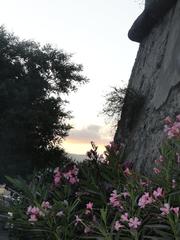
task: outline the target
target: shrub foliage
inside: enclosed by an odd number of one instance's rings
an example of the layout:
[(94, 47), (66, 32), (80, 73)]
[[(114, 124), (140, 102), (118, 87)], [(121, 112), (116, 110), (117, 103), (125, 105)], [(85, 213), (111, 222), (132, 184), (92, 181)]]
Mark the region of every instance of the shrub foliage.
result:
[(13, 235), (20, 239), (35, 239), (68, 240), (77, 239), (118, 240), (163, 239), (176, 240), (180, 239), (180, 171), (179, 167), (180, 163), (180, 116), (179, 114), (174, 122), (169, 116), (165, 120), (165, 131), (166, 137), (163, 145), (160, 150), (160, 157), (154, 161), (153, 172), (152, 177), (143, 176), (133, 170), (133, 164), (129, 162), (122, 162), (124, 144), (116, 145), (114, 142), (107, 146), (103, 155), (98, 154), (96, 145), (92, 142), (92, 148), (87, 154), (87, 159), (81, 163), (77, 163), (70, 161), (66, 162), (66, 160), (59, 162), (58, 166), (36, 173), (28, 183), (21, 180), (13, 179), (9, 178), (10, 182), (14, 184), (15, 189), (19, 192), (19, 197), (13, 200), (8, 210), (13, 213), (11, 219)]

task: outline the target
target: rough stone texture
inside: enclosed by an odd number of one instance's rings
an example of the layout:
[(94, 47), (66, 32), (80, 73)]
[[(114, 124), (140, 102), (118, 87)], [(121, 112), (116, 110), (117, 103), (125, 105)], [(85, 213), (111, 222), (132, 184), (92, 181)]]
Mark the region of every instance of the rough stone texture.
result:
[(145, 2), (145, 8), (141, 15), (136, 19), (128, 33), (128, 37), (133, 41), (140, 42), (146, 37), (147, 37), (152, 30), (155, 25), (159, 23), (162, 19), (168, 12), (177, 2), (177, 0), (150, 0)]
[[(148, 36), (141, 42), (133, 70), (129, 82), (128, 88), (133, 89), (140, 94), (144, 96), (144, 103), (138, 111), (132, 107), (135, 110), (131, 111), (131, 101), (134, 102), (131, 98), (133, 96), (126, 96), (125, 102), (122, 113), (115, 136), (115, 141), (118, 142), (120, 141), (125, 142), (126, 147), (125, 154), (125, 160), (132, 161), (138, 171), (149, 173), (152, 168), (154, 160), (159, 156), (159, 151), (158, 149), (164, 137), (163, 128), (163, 120), (167, 115), (174, 116), (180, 112), (180, 26), (180, 0), (178, 0), (177, 3), (159, 23), (159, 24), (154, 27)], [(129, 126), (130, 118), (136, 119), (131, 127)]]

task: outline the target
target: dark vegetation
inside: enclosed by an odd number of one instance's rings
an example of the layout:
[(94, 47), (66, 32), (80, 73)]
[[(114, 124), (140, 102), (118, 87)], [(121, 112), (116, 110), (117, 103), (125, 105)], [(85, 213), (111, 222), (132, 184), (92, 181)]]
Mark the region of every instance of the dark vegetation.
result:
[(82, 69), (82, 65), (76, 64), (71, 62), (71, 55), (55, 48), (50, 45), (41, 46), (39, 43), (29, 40), (21, 40), (12, 34), (7, 32), (2, 25), (0, 28), (0, 159), (1, 167), (0, 169), (1, 175), (26, 174), (34, 168), (39, 168), (46, 166), (50, 161), (58, 159), (63, 154), (63, 150), (56, 147), (56, 142), (60, 143), (63, 138), (67, 136), (68, 131), (71, 127), (67, 121), (71, 116), (70, 112), (65, 110), (65, 104), (68, 102), (64, 99), (69, 93), (76, 90), (78, 85), (87, 82), (87, 78), (81, 75)]

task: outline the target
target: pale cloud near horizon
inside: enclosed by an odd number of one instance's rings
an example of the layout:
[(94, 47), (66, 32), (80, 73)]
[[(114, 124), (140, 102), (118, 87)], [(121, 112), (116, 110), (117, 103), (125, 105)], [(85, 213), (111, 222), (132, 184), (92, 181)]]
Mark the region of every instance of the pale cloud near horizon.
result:
[(75, 143), (73, 142), (79, 143), (83, 143), (87, 144), (93, 141), (98, 144), (104, 144), (110, 141), (110, 135), (108, 131), (104, 131), (104, 129), (102, 126), (93, 124), (80, 129), (72, 129), (68, 138), (68, 142)]

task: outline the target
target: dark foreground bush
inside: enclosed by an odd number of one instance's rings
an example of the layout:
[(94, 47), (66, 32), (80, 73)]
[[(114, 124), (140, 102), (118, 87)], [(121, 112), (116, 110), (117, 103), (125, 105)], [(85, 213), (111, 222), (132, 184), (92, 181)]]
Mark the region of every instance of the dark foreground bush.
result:
[(137, 240), (153, 240), (157, 239), (176, 240), (180, 239), (180, 220), (179, 216), (180, 212), (180, 144), (180, 115), (178, 115), (175, 122), (169, 117), (165, 119), (165, 132), (167, 136), (165, 142), (160, 150), (160, 157), (154, 161), (152, 177), (143, 176), (133, 171), (132, 164), (128, 162), (122, 163), (124, 144), (119, 145), (112, 143), (106, 147), (106, 152), (102, 155), (97, 154), (97, 147), (92, 142), (92, 148), (87, 154), (88, 158), (82, 163), (64, 162), (55, 168), (49, 168), (34, 175), (30, 183), (10, 178), (9, 179), (19, 193), (19, 196), (8, 210), (13, 213), (11, 221), (13, 235), (20, 240), (24, 239), (65, 240), (91, 239), (98, 240), (128, 240), (132, 239)]

